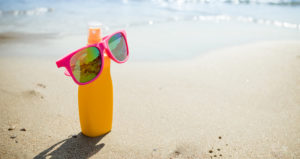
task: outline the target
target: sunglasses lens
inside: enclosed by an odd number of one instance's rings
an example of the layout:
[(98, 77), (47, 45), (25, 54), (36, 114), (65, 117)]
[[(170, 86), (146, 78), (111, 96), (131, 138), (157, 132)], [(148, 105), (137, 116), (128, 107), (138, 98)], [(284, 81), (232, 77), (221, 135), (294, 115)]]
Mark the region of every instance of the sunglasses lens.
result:
[(108, 43), (109, 47), (109, 48), (114, 57), (119, 61), (124, 61), (126, 58), (128, 54), (125, 38), (124, 38), (123, 34), (119, 33), (118, 33), (114, 35), (109, 39)]
[(101, 56), (98, 49), (95, 47), (89, 47), (82, 50), (73, 55), (70, 61), (70, 64), (72, 72), (77, 81), (81, 83), (85, 83), (90, 81), (94, 79), (99, 73), (101, 68), (102, 63), (101, 62)]

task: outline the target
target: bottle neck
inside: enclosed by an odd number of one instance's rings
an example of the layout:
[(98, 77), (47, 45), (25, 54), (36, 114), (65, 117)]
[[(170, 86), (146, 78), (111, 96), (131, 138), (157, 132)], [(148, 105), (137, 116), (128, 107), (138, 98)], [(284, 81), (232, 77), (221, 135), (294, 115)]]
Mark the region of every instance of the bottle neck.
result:
[[(97, 27), (93, 28), (89, 28), (88, 44), (89, 45), (90, 45), (98, 43), (102, 41), (101, 34), (101, 29)], [(106, 53), (104, 51), (104, 57), (108, 57)]]

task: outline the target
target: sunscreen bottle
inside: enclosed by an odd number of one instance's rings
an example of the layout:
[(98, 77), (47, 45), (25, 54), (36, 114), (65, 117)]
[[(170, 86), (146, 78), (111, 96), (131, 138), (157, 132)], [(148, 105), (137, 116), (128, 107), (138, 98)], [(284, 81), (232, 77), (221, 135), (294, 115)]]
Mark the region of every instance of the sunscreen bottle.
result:
[[(104, 134), (110, 131), (112, 127), (113, 111), (113, 89), (111, 77), (110, 72), (110, 58), (104, 53), (104, 59), (103, 68), (102, 72), (98, 78), (91, 83), (84, 85), (79, 85), (78, 90), (78, 100), (79, 114), (81, 129), (83, 134), (90, 137), (96, 137)], [(99, 27), (89, 28), (88, 44), (93, 44), (97, 43), (101, 41), (101, 31)]]

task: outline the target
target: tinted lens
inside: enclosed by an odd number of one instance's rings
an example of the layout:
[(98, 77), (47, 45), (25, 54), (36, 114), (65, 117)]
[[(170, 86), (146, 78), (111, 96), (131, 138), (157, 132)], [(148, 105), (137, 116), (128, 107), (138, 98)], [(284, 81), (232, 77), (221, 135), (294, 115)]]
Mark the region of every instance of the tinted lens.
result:
[(127, 53), (127, 49), (126, 42), (122, 34), (120, 33), (118, 33), (114, 35), (109, 39), (108, 43), (109, 47), (109, 48), (114, 57), (119, 61), (124, 61), (126, 58), (128, 54)]
[(82, 50), (73, 55), (70, 61), (70, 64), (72, 72), (74, 76), (78, 82), (83, 83), (90, 81), (96, 77), (99, 73), (101, 68), (101, 57), (99, 51), (96, 47), (90, 47)]

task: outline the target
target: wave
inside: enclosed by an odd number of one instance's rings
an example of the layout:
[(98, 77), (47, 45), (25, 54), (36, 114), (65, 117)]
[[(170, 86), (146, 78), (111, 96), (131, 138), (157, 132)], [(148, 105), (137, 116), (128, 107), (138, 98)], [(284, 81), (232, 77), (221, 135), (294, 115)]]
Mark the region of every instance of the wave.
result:
[(0, 10), (0, 15), (14, 15), (12, 16), (26, 15), (30, 16), (35, 15), (41, 15), (51, 12), (55, 11), (53, 10), (55, 9), (51, 8), (39, 7), (41, 8), (37, 8), (29, 10), (12, 10), (4, 11)]
[[(154, 20), (152, 19), (141, 22), (129, 23), (126, 24), (126, 27), (134, 26), (138, 26), (151, 25), (165, 23), (169, 22), (188, 21), (195, 21), (212, 22), (216, 23), (234, 21), (245, 23), (250, 23), (262, 25), (267, 25), (282, 28), (299, 30), (300, 32), (300, 24), (288, 22), (286, 21), (276, 20), (257, 18), (249, 16), (234, 16), (219, 14), (221, 15), (202, 15), (196, 16), (174, 17), (162, 20)], [(124, 27), (122, 26), (117, 26), (120, 27)]]

